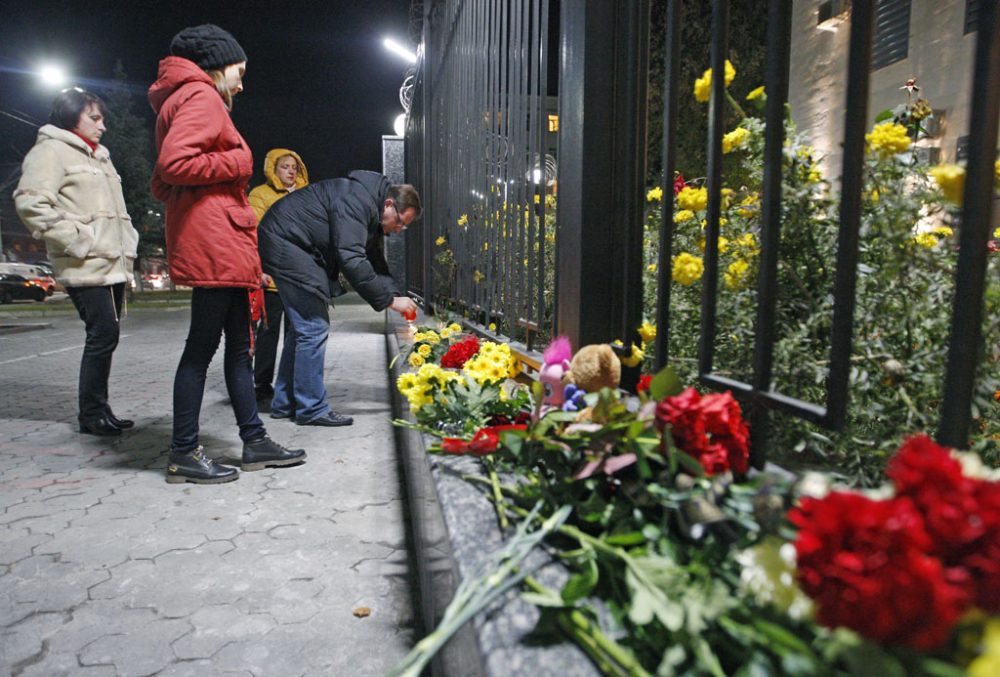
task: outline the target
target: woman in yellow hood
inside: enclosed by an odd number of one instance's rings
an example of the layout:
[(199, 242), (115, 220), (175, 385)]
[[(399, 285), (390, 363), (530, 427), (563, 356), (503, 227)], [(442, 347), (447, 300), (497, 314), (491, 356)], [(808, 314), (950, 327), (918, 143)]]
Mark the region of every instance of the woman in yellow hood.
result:
[[(269, 208), (277, 201), (292, 192), (308, 185), (308, 172), (300, 156), (292, 150), (277, 147), (267, 153), (264, 163), (265, 182), (252, 190), (249, 195), (249, 201), (259, 223)], [(258, 400), (270, 399), (274, 392), (272, 387), (280, 329), (284, 309), (275, 285), (269, 276), (265, 276), (265, 315), (257, 329), (254, 362), (254, 380)], [(288, 321), (286, 316), (285, 321), (286, 335), (288, 331)]]

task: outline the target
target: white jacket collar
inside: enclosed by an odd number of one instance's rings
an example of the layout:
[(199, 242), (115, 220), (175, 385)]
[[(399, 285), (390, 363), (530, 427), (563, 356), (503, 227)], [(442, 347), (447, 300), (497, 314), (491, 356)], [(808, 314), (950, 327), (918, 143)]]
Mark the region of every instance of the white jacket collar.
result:
[(37, 143), (47, 138), (58, 140), (80, 149), (89, 154), (93, 154), (98, 159), (102, 159), (109, 158), (109, 153), (106, 147), (98, 143), (96, 150), (92, 151), (85, 141), (72, 131), (61, 128), (51, 124), (45, 124), (39, 129)]

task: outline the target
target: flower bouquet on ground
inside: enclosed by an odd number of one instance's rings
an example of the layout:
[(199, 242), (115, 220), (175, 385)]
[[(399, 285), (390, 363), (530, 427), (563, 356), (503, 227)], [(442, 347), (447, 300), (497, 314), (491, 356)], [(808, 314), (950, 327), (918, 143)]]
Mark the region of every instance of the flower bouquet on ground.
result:
[[(748, 430), (738, 402), (728, 393), (699, 394), (667, 369), (644, 382), (640, 399), (607, 389), (585, 395), (581, 411), (543, 409), (541, 388), (534, 389), (531, 416), (499, 423), (485, 414), (488, 405), (477, 405), (477, 416), (431, 451), (482, 456), (487, 476), (471, 477), (505, 519), (538, 524), (569, 505), (572, 513), (544, 542), (570, 572), (562, 589), (550, 589), (528, 576), (523, 597), (542, 610), (535, 638), (573, 639), (605, 674), (916, 674), (937, 675), (986, 674), (1000, 655), (997, 591), (1000, 587), (1000, 503), (997, 478), (975, 471), (970, 457), (958, 459), (923, 437), (907, 441), (890, 465), (891, 486), (877, 497), (815, 489), (816, 479), (748, 473)], [(479, 382), (466, 371), (449, 371), (441, 396), (465, 400), (465, 412), (478, 396), (457, 386)], [(437, 394), (424, 411), (429, 425), (437, 408)], [(488, 359), (472, 371), (483, 377)]]

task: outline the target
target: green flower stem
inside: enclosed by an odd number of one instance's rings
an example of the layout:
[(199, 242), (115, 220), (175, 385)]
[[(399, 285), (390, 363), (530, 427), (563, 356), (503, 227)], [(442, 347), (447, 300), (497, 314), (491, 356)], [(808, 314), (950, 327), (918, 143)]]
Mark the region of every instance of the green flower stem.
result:
[[(567, 609), (557, 612), (557, 620), (562, 630), (575, 639), (601, 669), (604, 674), (643, 677), (652, 677), (638, 662), (630, 652), (605, 634), (600, 628), (578, 609)], [(556, 592), (548, 588), (529, 575), (524, 581), (527, 587), (536, 592), (548, 596), (557, 596)]]
[(741, 119), (745, 119), (747, 115), (744, 110), (731, 94), (728, 89), (724, 89), (726, 98), (729, 103), (735, 110)]
[(495, 468), (495, 463), (493, 459), (488, 458), (484, 458), (484, 463), (487, 468), (493, 494), (493, 499), (498, 517), (500, 526), (502, 531), (506, 531), (509, 527), (509, 521), (507, 515), (506, 503), (504, 499), (503, 494), (498, 475)]

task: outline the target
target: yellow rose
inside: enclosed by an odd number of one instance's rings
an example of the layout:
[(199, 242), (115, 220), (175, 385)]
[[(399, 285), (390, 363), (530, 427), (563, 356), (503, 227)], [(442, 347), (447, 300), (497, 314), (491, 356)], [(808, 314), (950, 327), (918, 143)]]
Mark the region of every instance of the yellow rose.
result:
[(675, 213), (674, 218), (674, 223), (682, 223), (694, 219), (694, 214), (691, 210), (683, 209)]
[(994, 618), (986, 623), (981, 643), (982, 651), (968, 666), (968, 676), (973, 677), (991, 677), (1000, 674), (1000, 619)]
[(869, 153), (875, 154), (884, 159), (905, 151), (910, 147), (911, 141), (904, 126), (893, 122), (884, 122), (874, 126), (871, 133), (864, 135), (869, 147)]
[(682, 252), (673, 259), (673, 280), (683, 285), (688, 286), (699, 280), (703, 274), (704, 268), (703, 259), (686, 252)]
[(677, 196), (677, 204), (682, 210), (699, 211), (704, 210), (707, 205), (707, 189), (703, 187), (699, 188), (695, 188), (690, 186), (685, 186)]
[(726, 154), (745, 146), (750, 137), (750, 131), (742, 127), (738, 127), (730, 132), (723, 135), (722, 144), (723, 153)]
[(419, 367), (423, 366), (425, 362), (424, 357), (419, 354), (419, 352), (411, 353), (408, 359), (409, 364), (413, 367)]
[(759, 86), (751, 91), (746, 97), (746, 100), (753, 101), (762, 98), (766, 96), (764, 86)]
[(457, 223), (457, 225), (462, 226), (466, 226), (468, 223), (468, 218), (467, 214), (463, 214), (458, 218)]
[(662, 200), (663, 192), (662, 187), (656, 186), (648, 191), (646, 197), (647, 201), (651, 202), (655, 201), (658, 202)]
[(647, 266), (647, 271), (651, 273), (655, 273), (657, 269), (657, 265), (656, 263), (652, 263), (648, 265)]
[[(432, 351), (430, 345), (423, 344), (418, 347), (417, 351), (419, 355), (425, 358), (429, 357)], [(414, 366), (419, 366), (418, 364)]]
[(965, 169), (957, 164), (941, 164), (929, 170), (929, 173), (941, 190), (945, 198), (956, 205), (962, 206), (965, 176)]
[(724, 275), (725, 284), (728, 289), (736, 291), (745, 288), (747, 281), (747, 272), (750, 266), (745, 260), (739, 259), (729, 265)]
[(447, 239), (443, 236), (439, 236), (435, 241), (435, 242), (437, 246), (441, 246), (445, 244)]
[(642, 341), (647, 344), (656, 338), (657, 332), (656, 326), (648, 322), (644, 322), (638, 329), (638, 332)]

